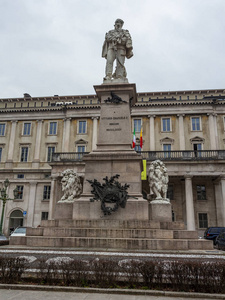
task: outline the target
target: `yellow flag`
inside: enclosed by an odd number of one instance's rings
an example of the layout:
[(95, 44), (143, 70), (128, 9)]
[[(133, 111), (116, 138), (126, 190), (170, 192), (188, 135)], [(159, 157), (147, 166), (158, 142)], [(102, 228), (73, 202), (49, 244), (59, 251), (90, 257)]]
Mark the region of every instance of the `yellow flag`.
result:
[(141, 161), (143, 162), (143, 171), (141, 173), (141, 180), (146, 180), (147, 178), (147, 171), (146, 164), (146, 160)]

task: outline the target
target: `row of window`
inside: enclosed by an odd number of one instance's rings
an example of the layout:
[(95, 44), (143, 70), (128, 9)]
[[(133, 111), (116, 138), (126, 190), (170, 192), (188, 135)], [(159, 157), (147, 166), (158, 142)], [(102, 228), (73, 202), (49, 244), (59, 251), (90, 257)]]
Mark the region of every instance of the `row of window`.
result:
[[(80, 134), (86, 134), (87, 132), (87, 121), (78, 121), (78, 128), (77, 133)], [(49, 122), (49, 127), (48, 134), (51, 135), (56, 135), (57, 133), (57, 129), (58, 123), (56, 122)], [(31, 135), (31, 122), (27, 122), (23, 124), (23, 134), (24, 136), (28, 136)], [(4, 123), (0, 123), (0, 136), (5, 136), (6, 124)]]
[[(28, 162), (29, 148), (28, 146), (23, 146), (22, 148), (21, 146), (20, 158), (20, 162)], [(52, 157), (55, 152), (56, 148), (55, 146), (50, 146), (48, 147), (47, 148), (47, 162), (51, 162), (52, 161)], [(79, 145), (78, 147), (77, 145), (77, 152), (81, 154), (85, 152), (86, 148), (87, 147), (83, 145)], [(0, 147), (0, 161), (1, 163), (2, 153), (2, 147)], [(79, 155), (78, 153), (78, 157), (79, 159)]]
[[(161, 131), (164, 132), (170, 132), (172, 131), (172, 127), (171, 118), (169, 117), (164, 117), (166, 118), (161, 118)], [(191, 117), (191, 130), (194, 131), (201, 131), (201, 118), (199, 117)], [(77, 133), (80, 134), (86, 134), (87, 132), (87, 121), (85, 120), (81, 120), (83, 121), (78, 121), (78, 128)], [(49, 129), (48, 131), (49, 135), (56, 135), (57, 133), (57, 127), (58, 123), (56, 122), (49, 122)], [(27, 136), (31, 135), (31, 122), (25, 122), (23, 128), (23, 136)], [(135, 132), (137, 133), (141, 131), (142, 123), (142, 119), (134, 119), (133, 121)], [(6, 124), (4, 123), (0, 123), (0, 136), (4, 136), (5, 134)], [(225, 122), (225, 117), (224, 119), (224, 124)]]
[[(45, 187), (44, 185), (43, 194), (43, 200), (49, 200), (50, 198), (51, 190), (51, 186), (47, 185)], [(22, 185), (17, 185), (18, 195), (16, 200), (22, 200), (24, 195), (23, 196), (24, 190), (24, 186)]]
[[(205, 185), (198, 185), (196, 186), (197, 200), (207, 200), (206, 195), (206, 189)], [(171, 199), (169, 200), (174, 200), (174, 186), (170, 184), (168, 186), (167, 194), (167, 198)]]
[[(164, 132), (171, 132), (172, 130), (172, 125), (170, 116), (165, 118), (161, 118), (161, 131)], [(191, 117), (191, 130), (194, 131), (201, 131), (201, 118), (199, 117)], [(139, 132), (141, 131), (142, 123), (142, 119), (134, 119), (133, 121), (135, 132)]]
[[(173, 144), (167, 143), (166, 144), (162, 144), (162, 151), (166, 152), (164, 154), (164, 158), (169, 158), (171, 157), (172, 145)], [(195, 157), (201, 157), (201, 155), (202, 155), (200, 151), (203, 150), (202, 143), (193, 143), (193, 149)], [(137, 151), (142, 151), (142, 150), (139, 144), (137, 143), (135, 146), (134, 150)]]
[[(197, 200), (206, 200), (206, 189), (205, 185), (198, 185), (196, 186), (197, 194)], [(51, 187), (50, 185), (45, 185), (43, 191), (43, 198), (44, 200), (48, 200), (50, 199)], [(168, 199), (173, 200), (174, 198), (174, 194), (173, 185), (168, 185), (167, 198), (170, 198)], [(23, 200), (23, 185), (17, 185), (18, 193), (19, 194), (17, 199), (21, 200), (22, 198)]]

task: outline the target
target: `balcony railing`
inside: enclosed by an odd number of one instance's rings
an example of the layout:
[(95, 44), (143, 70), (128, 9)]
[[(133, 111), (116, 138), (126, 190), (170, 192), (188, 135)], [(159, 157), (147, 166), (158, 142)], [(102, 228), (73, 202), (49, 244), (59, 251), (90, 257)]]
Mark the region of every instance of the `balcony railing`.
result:
[(204, 150), (200, 151), (138, 151), (138, 153), (142, 154), (143, 159), (144, 159), (152, 161), (157, 159), (165, 161), (179, 161), (183, 160), (188, 161), (212, 160), (224, 160), (225, 158), (225, 150)]
[[(199, 161), (204, 160), (202, 161), (209, 160), (225, 160), (225, 150), (206, 150), (202, 151), (138, 151), (137, 153), (141, 154), (144, 160), (145, 159), (151, 161), (159, 159), (159, 160), (168, 161)], [(83, 156), (84, 154), (88, 154), (90, 152), (66, 152), (64, 153), (54, 153), (52, 157), (52, 162), (62, 162), (81, 161), (83, 160)]]
[(71, 152), (59, 153), (55, 152), (57, 153), (53, 153), (52, 158), (52, 162), (60, 162), (81, 161), (83, 160), (83, 156), (84, 154), (88, 154), (90, 152)]

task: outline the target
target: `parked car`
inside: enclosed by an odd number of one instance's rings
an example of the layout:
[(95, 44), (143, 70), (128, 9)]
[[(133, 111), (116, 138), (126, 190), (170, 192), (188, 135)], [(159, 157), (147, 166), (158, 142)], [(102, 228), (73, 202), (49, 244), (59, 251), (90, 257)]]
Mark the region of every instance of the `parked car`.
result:
[(216, 239), (221, 232), (225, 232), (225, 227), (210, 227), (206, 229), (204, 234), (204, 238), (209, 240), (213, 240), (214, 246), (216, 243)]
[(11, 233), (10, 237), (13, 236), (26, 236), (26, 227), (18, 227)]
[(221, 232), (216, 239), (215, 245), (217, 249), (221, 250), (225, 250), (225, 232)]
[(4, 241), (7, 240), (7, 236), (6, 238), (3, 234), (0, 234), (0, 241)]

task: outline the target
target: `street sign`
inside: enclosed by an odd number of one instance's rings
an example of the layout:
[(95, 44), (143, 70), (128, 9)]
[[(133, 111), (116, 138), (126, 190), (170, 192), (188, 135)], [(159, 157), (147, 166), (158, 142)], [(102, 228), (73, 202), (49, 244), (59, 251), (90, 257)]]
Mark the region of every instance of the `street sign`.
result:
[(23, 216), (25, 217), (27, 215), (27, 211), (23, 211)]

